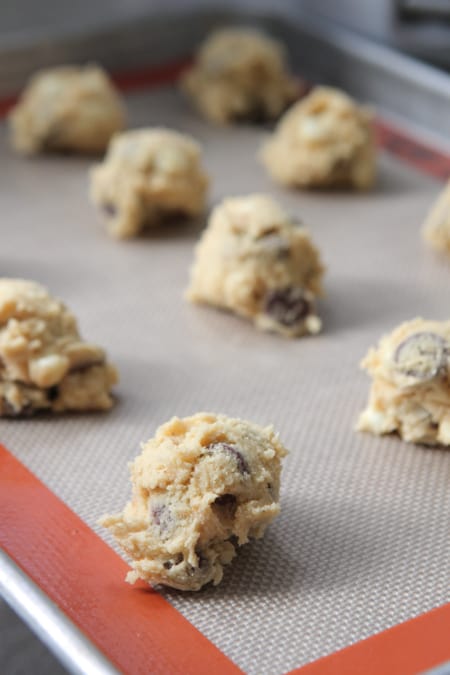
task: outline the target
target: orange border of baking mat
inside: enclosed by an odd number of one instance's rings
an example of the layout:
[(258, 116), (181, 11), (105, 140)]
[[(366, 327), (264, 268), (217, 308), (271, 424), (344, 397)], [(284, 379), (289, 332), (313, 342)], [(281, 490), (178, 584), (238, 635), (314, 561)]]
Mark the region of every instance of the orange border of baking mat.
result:
[[(123, 672), (133, 675), (150, 673), (165, 675), (232, 675), (243, 672), (162, 597), (145, 584), (138, 584), (133, 590), (122, 582), (128, 566), (109, 546), (5, 448), (0, 445), (0, 544), (22, 569)], [(414, 675), (450, 659), (450, 603), (294, 670), (291, 675)], [(378, 145), (421, 171), (440, 179), (450, 177), (450, 157), (418, 141), (378, 118), (375, 124)], [(122, 90), (131, 90), (173, 82), (190, 61), (186, 59), (164, 66), (147, 68), (119, 74), (113, 78)], [(5, 114), (17, 98), (0, 99), (0, 116)], [(51, 554), (41, 546), (44, 540), (52, 545)]]
[(138, 583), (133, 589), (123, 582), (129, 567), (111, 548), (14, 456), (0, 445), (0, 546), (22, 569), (107, 656), (122, 672), (134, 675), (148, 673), (166, 675), (237, 675), (243, 672), (158, 593), (145, 583)]
[(353, 645), (294, 670), (289, 674), (310, 675), (415, 675), (450, 660), (450, 603), (449, 603), (370, 637)]
[[(0, 545), (23, 570), (105, 654), (123, 672), (132, 675), (151, 673), (157, 675), (236, 675), (243, 672), (178, 612), (169, 602), (143, 582), (129, 588), (123, 580), (129, 566), (108, 545), (4, 447), (0, 445)], [(450, 603), (290, 672), (303, 675), (412, 675), (437, 665), (450, 658)]]

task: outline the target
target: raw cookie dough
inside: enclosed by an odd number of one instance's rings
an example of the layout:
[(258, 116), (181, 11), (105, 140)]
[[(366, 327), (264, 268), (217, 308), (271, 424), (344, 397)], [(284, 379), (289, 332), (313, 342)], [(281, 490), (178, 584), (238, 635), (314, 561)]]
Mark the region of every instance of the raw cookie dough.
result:
[(359, 106), (350, 98), (342, 92), (328, 87), (318, 87), (299, 102), (290, 108), (280, 121), (274, 133), (264, 145), (261, 156), (264, 164), (275, 181), (287, 186), (313, 188), (344, 188), (367, 189), (373, 185), (375, 177), (375, 155), (371, 114), (367, 109)]
[(29, 416), (40, 411), (50, 411), (54, 412), (109, 409), (113, 403), (109, 390), (117, 381), (116, 369), (106, 361), (105, 353), (100, 347), (83, 341), (79, 335), (75, 318), (61, 302), (49, 295), (44, 287), (32, 281), (2, 278), (0, 282), (0, 416), (12, 417)]
[(249, 422), (208, 413), (200, 413), (183, 419), (175, 417), (158, 429), (154, 437), (142, 445), (142, 454), (130, 465), (134, 494), (122, 513), (105, 517), (99, 522), (111, 530), (118, 542), (133, 560), (133, 571), (127, 574), (127, 581), (133, 583), (140, 578), (152, 584), (162, 584), (184, 590), (198, 590), (211, 581), (216, 585), (222, 580), (224, 566), (234, 558), (238, 547), (252, 539), (262, 537), (268, 524), (279, 514), (279, 487), (281, 460), (287, 452), (271, 426), (263, 428)]
[(318, 251), (312, 243), (307, 230), (296, 223), (271, 197), (260, 193), (248, 196), (225, 199), (212, 213), (208, 226), (196, 248), (196, 259), (191, 271), (191, 282), (186, 297), (193, 302), (204, 303), (223, 308), (250, 319), (261, 329), (275, 331), (289, 337), (318, 332), (322, 326), (315, 309), (315, 297), (322, 294), (321, 282), (324, 269), (321, 264)]
[(91, 196), (95, 204), (99, 206), (105, 216), (108, 232), (118, 238), (128, 238), (136, 235), (146, 226), (156, 226), (168, 218), (175, 216), (194, 217), (204, 210), (208, 181), (207, 176), (201, 165), (201, 151), (199, 145), (190, 136), (162, 128), (129, 131), (119, 135), (112, 140), (104, 161), (91, 171)]
[(361, 364), (373, 379), (367, 408), (360, 416), (357, 429), (381, 435), (396, 432), (406, 441), (418, 443), (450, 445), (450, 394), (449, 371), (450, 343), (450, 321), (443, 322), (429, 321), (418, 318), (397, 327), (391, 334), (382, 337), (377, 348), (371, 348)]
[(429, 214), (423, 226), (423, 235), (425, 240), (434, 248), (439, 251), (450, 254), (450, 182), (448, 182), (445, 188), (441, 193)]
[(213, 33), (202, 45), (196, 57), (194, 65), (182, 78), (182, 86), (202, 114), (214, 123), (223, 124), (244, 121), (259, 122), (276, 118), (300, 93), (300, 85), (288, 74), (284, 49), (280, 43), (254, 30), (242, 29), (224, 29)]
[(123, 129), (125, 122), (124, 108), (118, 93), (106, 73), (99, 66), (89, 65), (84, 67), (64, 66), (41, 71), (32, 77), (9, 117), (12, 135), (12, 144), (18, 152), (32, 154), (42, 151), (71, 151), (79, 153), (96, 153), (103, 152), (113, 134)]

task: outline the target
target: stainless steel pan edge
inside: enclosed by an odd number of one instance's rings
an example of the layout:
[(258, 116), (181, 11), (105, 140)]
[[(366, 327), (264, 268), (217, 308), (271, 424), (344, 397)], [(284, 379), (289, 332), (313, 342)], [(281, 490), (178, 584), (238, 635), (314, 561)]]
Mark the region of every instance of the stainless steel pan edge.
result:
[(232, 24), (256, 24), (279, 37), (286, 43), (296, 72), (313, 81), (324, 82), (342, 87), (354, 95), (403, 117), (421, 128), (431, 130), (443, 139), (450, 138), (450, 116), (446, 113), (450, 106), (450, 77), (434, 68), (353, 33), (322, 17), (301, 10), (301, 4), (295, 7), (281, 3), (273, 14), (231, 10), (206, 9), (148, 14), (123, 21), (113, 20), (100, 27), (91, 28), (87, 33), (65, 31), (62, 35), (45, 38), (41, 35), (26, 43), (12, 40), (0, 42), (0, 96), (5, 97), (17, 93), (30, 74), (37, 69), (60, 63), (98, 61), (111, 70), (127, 70), (143, 66), (159, 65), (180, 59), (192, 53), (199, 41), (214, 27)]

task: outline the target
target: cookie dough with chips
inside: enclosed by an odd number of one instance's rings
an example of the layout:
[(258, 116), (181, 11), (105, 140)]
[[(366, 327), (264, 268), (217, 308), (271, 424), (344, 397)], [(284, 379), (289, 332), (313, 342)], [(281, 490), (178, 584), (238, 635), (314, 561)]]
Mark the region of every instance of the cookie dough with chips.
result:
[(284, 48), (280, 43), (254, 30), (230, 28), (214, 32), (202, 45), (196, 57), (194, 65), (182, 78), (182, 86), (204, 117), (217, 124), (230, 124), (240, 122), (261, 122), (277, 118), (290, 103), (299, 95), (300, 86), (288, 72)]
[(362, 364), (372, 378), (372, 383), (368, 405), (359, 418), (357, 429), (381, 435), (396, 432), (406, 441), (433, 445), (438, 444), (446, 446), (450, 445), (450, 393), (449, 370), (450, 344), (450, 321), (443, 322), (429, 321), (418, 318), (409, 322), (403, 323), (390, 334), (383, 337), (376, 348), (370, 349)]
[(105, 353), (100, 347), (84, 341), (80, 336), (75, 318), (63, 303), (51, 296), (43, 286), (31, 281), (1, 278), (0, 283), (0, 416), (9, 417), (30, 416), (41, 411), (53, 412), (107, 410), (112, 406), (111, 388), (117, 381), (117, 371), (107, 360)]
[(201, 165), (201, 147), (189, 136), (162, 127), (129, 131), (115, 137), (111, 143), (104, 161), (93, 169), (91, 175), (91, 197), (104, 216), (108, 232), (114, 237), (125, 238), (136, 236), (143, 228), (157, 226), (174, 217), (195, 217), (204, 210), (209, 177)]
[(98, 66), (89, 65), (84, 67), (72, 66), (63, 66), (41, 71), (32, 77), (9, 117), (13, 146), (19, 153), (32, 154), (47, 151), (58, 151), (90, 154), (104, 152), (113, 134), (123, 129), (125, 125), (125, 113), (123, 104), (119, 95), (105, 71)]
[(423, 234), (424, 238), (429, 245), (438, 251), (450, 255), (450, 181), (446, 186), (439, 196), (436, 202), (430, 212), (423, 226)]
[(312, 242), (306, 229), (287, 213), (269, 196), (262, 194), (253, 195), (226, 199), (214, 209), (207, 227), (197, 246), (195, 260), (191, 273), (191, 281), (186, 295), (189, 300), (196, 303), (204, 303), (228, 310), (253, 321), (258, 328), (277, 332), (289, 337), (318, 332), (322, 324), (316, 312), (315, 299), (322, 294), (322, 278), (324, 270), (318, 251)]
[(352, 99), (342, 92), (328, 87), (317, 87), (311, 93), (289, 109), (279, 122), (273, 134), (264, 144), (261, 155), (264, 165), (274, 180), (285, 186), (307, 188), (350, 188), (361, 190), (369, 188), (373, 185), (376, 173), (374, 144), (371, 114), (367, 109), (356, 104)]
[(281, 463), (286, 451), (271, 426), (263, 428), (250, 422), (209, 413), (200, 413), (183, 419), (175, 417), (158, 429), (154, 437), (142, 445), (142, 452), (130, 466), (134, 494), (122, 513), (105, 517), (99, 522), (109, 529), (132, 560), (133, 571), (128, 574), (127, 581), (133, 583), (140, 578), (153, 585), (162, 584), (183, 590), (195, 591), (209, 583), (217, 584), (222, 580), (224, 566), (231, 562), (240, 546), (252, 539), (261, 538), (270, 522), (280, 513), (279, 494)]

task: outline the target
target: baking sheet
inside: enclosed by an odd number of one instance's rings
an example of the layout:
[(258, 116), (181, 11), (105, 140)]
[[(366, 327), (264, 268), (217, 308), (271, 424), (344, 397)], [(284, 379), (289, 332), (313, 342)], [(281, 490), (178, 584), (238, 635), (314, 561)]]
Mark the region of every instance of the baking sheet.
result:
[(138, 453), (139, 442), (152, 436), (157, 426), (172, 416), (210, 410), (274, 425), (291, 452), (285, 464), (282, 488), (282, 513), (262, 541), (244, 547), (219, 586), (191, 595), (169, 590), (162, 593), (196, 626), (246, 672), (257, 675), (280, 674), (449, 601), (450, 452), (406, 445), (394, 437), (381, 439), (352, 432), (353, 424), (367, 397), (369, 381), (356, 365), (369, 346), (399, 322), (418, 315), (447, 320), (450, 265), (424, 248), (417, 231), (440, 185), (391, 157), (380, 155), (380, 183), (371, 194), (291, 193), (275, 187), (254, 158), (265, 131), (246, 128), (217, 130), (201, 121), (170, 86), (159, 91), (129, 95), (130, 126), (167, 125), (194, 134), (204, 145), (205, 163), (212, 178), (211, 204), (229, 195), (267, 190), (308, 225), (327, 265), (326, 298), (319, 304), (325, 327), (321, 336), (293, 341), (258, 332), (247, 322), (209, 308), (189, 306), (183, 299), (193, 247), (203, 224), (170, 227), (124, 243), (109, 239), (87, 197), (89, 160), (72, 157), (19, 158), (12, 155), (1, 129), (1, 167), (0, 196), (3, 207), (0, 240), (0, 275), (31, 278), (45, 284), (74, 310), (84, 336), (107, 348), (121, 375), (117, 407), (109, 414), (0, 422), (0, 440), (103, 537), (109, 537), (95, 525), (100, 514), (121, 509), (130, 492), (126, 463)]

